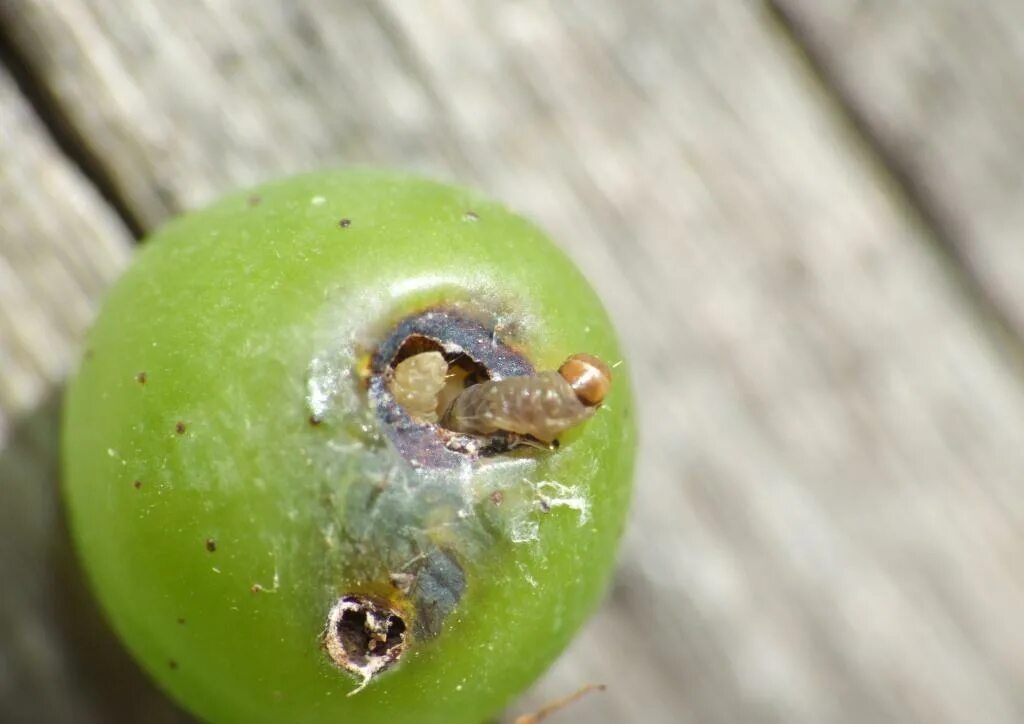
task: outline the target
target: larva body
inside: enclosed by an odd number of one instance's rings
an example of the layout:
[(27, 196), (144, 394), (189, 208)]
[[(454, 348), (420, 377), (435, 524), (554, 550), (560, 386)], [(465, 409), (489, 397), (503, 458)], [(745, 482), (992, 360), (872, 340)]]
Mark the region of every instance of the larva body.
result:
[(482, 435), (492, 434), (500, 430), (533, 437), (548, 444), (566, 430), (584, 421), (594, 412), (594, 408), (585, 406), (578, 398), (572, 387), (557, 371), (545, 371), (532, 375), (485, 382), (468, 388), (458, 396), (445, 416), (444, 425), (454, 431)]
[(411, 416), (425, 422), (435, 423), (438, 419), (438, 396), (445, 385), (448, 366), (442, 354), (436, 351), (430, 351), (410, 356), (396, 365), (389, 387), (397, 402), (405, 408)]
[(441, 352), (429, 351), (410, 356), (395, 365), (389, 384), (390, 391), (411, 416), (423, 422), (438, 423), (451, 431), (484, 436), (502, 432), (531, 437), (549, 444), (564, 431), (585, 421), (603, 401), (611, 385), (611, 371), (605, 363), (592, 355), (578, 354), (569, 357), (557, 371), (545, 371), (532, 375), (508, 377), (500, 380), (488, 380), (461, 390), (443, 413), (439, 412), (441, 396), (449, 377), (448, 366)]

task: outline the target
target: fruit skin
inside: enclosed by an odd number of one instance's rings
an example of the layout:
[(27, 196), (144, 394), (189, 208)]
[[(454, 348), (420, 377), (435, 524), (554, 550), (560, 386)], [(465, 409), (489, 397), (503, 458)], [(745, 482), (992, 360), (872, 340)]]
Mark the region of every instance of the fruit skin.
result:
[[(402, 317), (433, 307), (467, 309), (539, 369), (552, 369), (573, 352), (588, 352), (614, 363), (623, 358), (598, 298), (568, 260), (532, 224), (467, 190), (391, 173), (353, 170), (306, 174), (233, 195), (171, 223), (147, 241), (132, 266), (111, 292), (87, 341), (87, 353), (67, 392), (63, 441), (65, 495), (75, 542), (100, 601), (121, 638), (161, 686), (200, 718), (218, 722), (481, 722), (537, 677), (561, 650), (597, 602), (609, 576), (627, 508), (634, 449), (632, 406), (625, 367), (619, 366), (605, 409), (563, 437), (560, 450), (516, 452), (483, 465), (436, 471), (414, 469), (387, 444), (358, 377), (359, 363)], [(424, 541), (452, 553), (465, 573), (465, 591), (434, 637), (418, 637), (398, 664), (349, 698), (357, 682), (331, 665), (319, 643), (326, 614), (339, 596), (351, 590), (392, 595), (381, 575)], [(378, 488), (394, 506), (391, 513), (367, 513)], [(403, 501), (405, 487), (439, 494)], [(429, 485), (405, 485), (422, 474)]]

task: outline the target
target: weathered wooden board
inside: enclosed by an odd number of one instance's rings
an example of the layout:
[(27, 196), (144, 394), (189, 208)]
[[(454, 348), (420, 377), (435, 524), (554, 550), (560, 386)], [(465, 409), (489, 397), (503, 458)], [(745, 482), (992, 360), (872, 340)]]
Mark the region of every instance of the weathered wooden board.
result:
[(131, 241), (123, 225), (88, 183), (60, 152), (7, 73), (0, 69), (0, 582), (0, 720), (12, 722), (61, 721), (99, 724), (113, 719), (170, 721), (176, 711), (142, 676), (106, 630), (82, 586), (68, 544), (58, 498), (57, 439), (60, 382), (77, 355), (84, 330), (92, 316), (99, 296), (128, 260)]
[(515, 709), (525, 710), (594, 680), (611, 686), (562, 715), (565, 721), (1014, 722), (1024, 717), (1024, 627), (1016, 615), (1024, 604), (1024, 496), (1024, 391), (1014, 349), (968, 297), (948, 259), (936, 253), (935, 237), (841, 114), (773, 13), (762, 5), (705, 1), (456, 3), (199, 2), (75, 2), (0, 5), (0, 17), (21, 56), (104, 166), (117, 197), (146, 228), (231, 186), (287, 171), (331, 163), (364, 162), (404, 166), (482, 187), (536, 218), (560, 239), (598, 287), (621, 326), (643, 410), (637, 497), (620, 571), (608, 603), (554, 669)]
[(78, 352), (78, 343), (93, 314), (97, 297), (127, 262), (131, 239), (120, 222), (85, 180), (63, 159), (30, 107), (22, 99), (9, 75), (0, 75), (0, 259), (0, 357), (0, 438), (9, 429), (11, 416), (30, 410), (61, 380)]
[(990, 0), (982, 4), (961, 0), (870, 2), (858, 1), (774, 0), (784, 18), (841, 97), (878, 144), (919, 205), (941, 231), (943, 241), (975, 280), (977, 292), (998, 309), (1019, 337), (1024, 337), (1024, 148), (1024, 5), (1016, 0)]

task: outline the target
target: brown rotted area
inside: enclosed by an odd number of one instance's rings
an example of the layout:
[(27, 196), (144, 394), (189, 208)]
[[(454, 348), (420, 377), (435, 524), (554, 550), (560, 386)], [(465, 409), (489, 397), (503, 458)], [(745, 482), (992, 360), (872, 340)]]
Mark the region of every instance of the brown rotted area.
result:
[(452, 369), (463, 375), (467, 386), (483, 380), (534, 374), (534, 368), (523, 355), (506, 344), (493, 326), (458, 310), (435, 308), (405, 318), (394, 327), (377, 348), (370, 362), (369, 394), (386, 431), (399, 453), (414, 465), (439, 468), (459, 466), (467, 456), (487, 456), (506, 452), (509, 448), (508, 440), (499, 435), (479, 446), (465, 436), (413, 419), (403, 407), (396, 402), (387, 385), (388, 377), (394, 366), (406, 358), (427, 351), (440, 351)]

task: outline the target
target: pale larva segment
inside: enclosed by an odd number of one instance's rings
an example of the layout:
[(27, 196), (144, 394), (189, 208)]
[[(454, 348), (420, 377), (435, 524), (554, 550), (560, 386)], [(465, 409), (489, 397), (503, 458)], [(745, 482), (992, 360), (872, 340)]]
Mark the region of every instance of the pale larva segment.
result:
[(437, 403), (440, 391), (445, 386), (448, 366), (442, 354), (436, 350), (413, 355), (395, 365), (388, 387), (396, 400), (412, 417), (424, 422), (435, 423), (438, 419)]
[(481, 383), (468, 388), (456, 399), (445, 415), (444, 425), (454, 431), (480, 435), (486, 435), (501, 431), (531, 436), (548, 444), (566, 430), (584, 421), (594, 413), (594, 409), (582, 404), (568, 382), (557, 372), (545, 371), (531, 376), (512, 377)]

